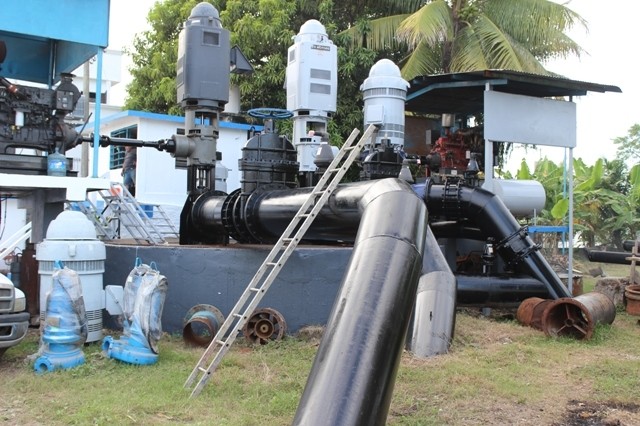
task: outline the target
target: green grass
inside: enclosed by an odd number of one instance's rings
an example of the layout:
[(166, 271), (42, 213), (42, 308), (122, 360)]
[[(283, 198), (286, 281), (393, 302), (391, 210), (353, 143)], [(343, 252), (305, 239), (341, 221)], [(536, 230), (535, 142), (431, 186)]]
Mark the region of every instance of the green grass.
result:
[[(8, 409), (0, 412), (0, 423), (15, 424), (91, 425), (134, 424), (244, 425), (289, 425), (293, 418), (317, 348), (315, 344), (293, 338), (256, 347), (239, 342), (234, 346), (201, 394), (197, 398), (189, 399), (189, 391), (182, 385), (202, 354), (202, 349), (185, 347), (180, 337), (165, 335), (161, 341), (159, 362), (151, 366), (133, 366), (103, 357), (98, 344), (85, 345), (86, 364), (73, 369), (38, 375), (24, 358), (38, 349), (37, 334), (33, 332), (22, 344), (8, 351), (0, 363), (3, 385), (0, 391), (0, 403)], [(405, 352), (397, 378), (387, 424), (396, 425), (487, 424), (489, 412), (520, 412), (526, 407), (546, 407), (549, 400), (566, 402), (573, 388), (587, 389), (589, 397), (596, 401), (614, 400), (624, 404), (635, 401), (640, 382), (637, 373), (637, 364), (640, 359), (640, 347), (637, 343), (637, 319), (621, 312), (612, 326), (599, 326), (590, 342), (548, 338), (538, 331), (524, 327), (513, 321), (498, 321), (462, 312), (458, 314), (456, 334), (449, 354), (422, 360)]]
[[(84, 346), (86, 364), (73, 369), (36, 376), (26, 357), (38, 350), (38, 330), (31, 330), (29, 336), (18, 346), (9, 350), (0, 361), (0, 424), (93, 425), (290, 425), (293, 418), (317, 349), (317, 343), (291, 338), (261, 346), (250, 346), (239, 339), (200, 395), (192, 400), (183, 385), (204, 349), (185, 346), (180, 336), (165, 335), (160, 342), (159, 362), (151, 366), (133, 366), (103, 357), (98, 343)], [(510, 321), (484, 317), (471, 309), (457, 313), (454, 341), (448, 354), (421, 360), (404, 353), (397, 377), (387, 425), (457, 425), (512, 424), (537, 425), (567, 424), (563, 419), (571, 400), (618, 404), (636, 404), (640, 380), (638, 373), (640, 354), (638, 318), (619, 310), (613, 325), (599, 325), (589, 341), (547, 337), (541, 332)], [(640, 409), (629, 413), (623, 424), (640, 424)], [(627, 265), (616, 265), (618, 272), (628, 273)], [(609, 277), (615, 274), (611, 265), (607, 265)]]

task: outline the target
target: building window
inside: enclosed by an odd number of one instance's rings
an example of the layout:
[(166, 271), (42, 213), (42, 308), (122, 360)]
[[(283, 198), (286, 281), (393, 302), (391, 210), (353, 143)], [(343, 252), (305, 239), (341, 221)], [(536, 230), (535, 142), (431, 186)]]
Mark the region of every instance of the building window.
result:
[[(119, 146), (109, 145), (110, 153), (110, 170), (122, 168), (124, 160), (125, 153), (124, 146)], [(111, 132), (110, 136), (114, 138), (120, 138), (137, 139), (137, 125), (136, 125), (121, 129)]]
[[(101, 104), (107, 104), (107, 92), (101, 92)], [(90, 102), (91, 102), (95, 103), (96, 97), (96, 93), (94, 92), (90, 92)]]

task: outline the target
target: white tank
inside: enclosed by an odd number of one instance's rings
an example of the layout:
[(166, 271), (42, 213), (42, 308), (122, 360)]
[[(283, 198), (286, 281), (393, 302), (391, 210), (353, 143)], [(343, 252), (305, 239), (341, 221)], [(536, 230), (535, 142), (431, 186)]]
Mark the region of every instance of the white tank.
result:
[(493, 193), (497, 195), (515, 217), (533, 217), (534, 213), (540, 213), (544, 207), (546, 199), (546, 193), (541, 183), (533, 180), (511, 180), (493, 179)]
[(54, 261), (61, 261), (63, 265), (77, 272), (80, 279), (87, 318), (88, 334), (86, 342), (92, 342), (102, 339), (102, 312), (105, 306), (104, 300), (103, 279), (106, 251), (104, 243), (97, 239), (95, 228), (91, 222), (83, 213), (76, 211), (63, 211), (50, 224), (47, 230), (46, 238), (36, 246), (36, 258), (39, 266), (38, 271), (40, 278), (40, 318), (43, 322), (46, 309), (47, 294), (52, 290), (52, 277), (54, 270)]
[(299, 172), (312, 172), (316, 171), (315, 155), (323, 137), (327, 132), (327, 123), (331, 115), (336, 111), (337, 97), (337, 48), (328, 37), (324, 26), (316, 20), (310, 20), (301, 26), (300, 31), (294, 38), (294, 43), (288, 50), (286, 74), (287, 109), (293, 112), (293, 143), (298, 153)]
[(402, 148), (404, 144), (405, 105), (407, 90), (410, 84), (401, 77), (400, 69), (391, 60), (383, 59), (374, 64), (370, 71), (369, 76), (361, 86), (364, 102), (364, 128), (373, 123), (381, 125), (375, 141), (376, 145), (380, 144), (382, 139), (389, 139), (392, 145)]

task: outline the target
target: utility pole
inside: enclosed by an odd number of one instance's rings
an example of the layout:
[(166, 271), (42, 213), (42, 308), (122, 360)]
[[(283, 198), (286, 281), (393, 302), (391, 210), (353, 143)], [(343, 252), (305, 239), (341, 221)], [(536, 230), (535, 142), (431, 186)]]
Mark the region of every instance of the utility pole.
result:
[[(90, 112), (90, 60), (88, 60), (84, 63), (83, 72), (83, 76), (84, 112), (83, 120), (85, 123), (88, 121)], [(83, 142), (81, 145), (81, 164), (80, 177), (89, 177), (89, 144)]]

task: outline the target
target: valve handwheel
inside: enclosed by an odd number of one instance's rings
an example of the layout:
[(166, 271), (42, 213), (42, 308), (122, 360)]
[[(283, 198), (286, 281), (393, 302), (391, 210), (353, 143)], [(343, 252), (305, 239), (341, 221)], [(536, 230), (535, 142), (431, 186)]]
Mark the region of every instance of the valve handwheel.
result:
[(286, 109), (270, 108), (257, 108), (251, 109), (248, 112), (249, 115), (256, 118), (269, 119), (285, 119), (289, 118), (293, 116), (292, 112)]

